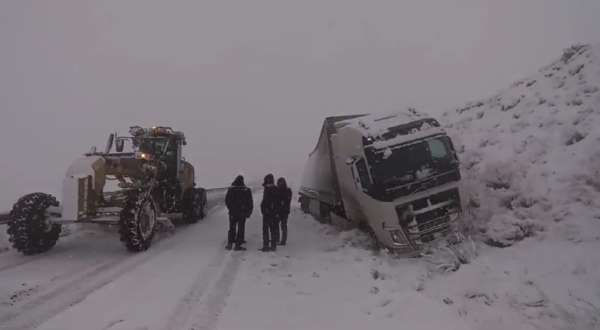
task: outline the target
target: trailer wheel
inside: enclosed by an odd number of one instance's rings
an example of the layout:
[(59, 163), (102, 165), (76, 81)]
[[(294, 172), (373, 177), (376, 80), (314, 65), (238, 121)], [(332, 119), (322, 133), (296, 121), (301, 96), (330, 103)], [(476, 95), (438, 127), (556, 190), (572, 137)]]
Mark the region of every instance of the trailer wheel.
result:
[(9, 240), (15, 249), (26, 255), (31, 255), (47, 251), (55, 245), (59, 237), (62, 228), (60, 224), (54, 224), (49, 222), (45, 213), (46, 209), (51, 206), (58, 206), (59, 204), (55, 197), (44, 193), (33, 193), (21, 197), (14, 205), (10, 213), (10, 220), (8, 224), (7, 234), (9, 235)]
[(206, 193), (204, 189), (200, 188), (190, 188), (186, 193), (184, 199), (184, 210), (183, 214), (184, 220), (188, 223), (195, 223), (202, 219), (206, 216)]
[(308, 214), (310, 213), (309, 207), (309, 203), (310, 203), (309, 199), (301, 195), (299, 198), (300, 208), (303, 213)]
[(140, 252), (146, 250), (150, 247), (153, 238), (157, 227), (157, 213), (155, 204), (152, 198), (148, 197), (144, 198), (137, 193), (131, 192), (127, 198), (126, 205), (120, 213), (120, 232), (121, 240), (126, 246), (129, 251), (136, 252)]

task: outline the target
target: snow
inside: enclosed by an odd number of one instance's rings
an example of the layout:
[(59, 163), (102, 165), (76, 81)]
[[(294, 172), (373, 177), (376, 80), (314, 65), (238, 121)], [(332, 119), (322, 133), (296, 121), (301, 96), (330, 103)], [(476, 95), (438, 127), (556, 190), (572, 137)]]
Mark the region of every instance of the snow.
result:
[(10, 249), (10, 245), (8, 239), (8, 235), (6, 234), (6, 230), (7, 226), (5, 225), (0, 225), (0, 254), (4, 252), (6, 252)]
[[(223, 250), (228, 221), (227, 213), (218, 205), (204, 221), (160, 236), (148, 252), (133, 255), (125, 252), (114, 232), (99, 229), (81, 230), (61, 239), (53, 250), (38, 256), (24, 257), (11, 250), (0, 254), (0, 328), (13, 329), (233, 329), (488, 329), (600, 329), (600, 137), (600, 45), (570, 48), (559, 60), (491, 97), (448, 112), (443, 119), (459, 153), (463, 173), (462, 194), (466, 212), (456, 228), (461, 232), (426, 249), (422, 258), (399, 258), (384, 251), (374, 251), (369, 236), (357, 230), (321, 224), (300, 212), (295, 203), (289, 221), (289, 244), (269, 254), (256, 251), (261, 245), (261, 219), (257, 209), (247, 223), (248, 252), (232, 252)], [(7, 237), (0, 236), (0, 245)]]
[(388, 127), (396, 126), (409, 123), (416, 120), (426, 118), (425, 114), (414, 109), (415, 108), (410, 108), (405, 111), (396, 111), (388, 113), (377, 113), (371, 114), (357, 118), (342, 121), (336, 124), (338, 127), (347, 126), (357, 128), (363, 132), (364, 136), (377, 137), (387, 132)]
[[(466, 106), (445, 114), (446, 128), (456, 143), (463, 169), (466, 202), (471, 221), (468, 226), (472, 233), (479, 233), (480, 239), (492, 246), (511, 247), (504, 250), (492, 250), (490, 267), (499, 268), (508, 267), (511, 275), (520, 274), (522, 283), (509, 283), (510, 295), (514, 295), (514, 304), (521, 307), (529, 323), (546, 328), (594, 329), (600, 326), (600, 302), (598, 258), (597, 250), (600, 245), (600, 152), (598, 148), (600, 117), (600, 45), (590, 46), (577, 46), (567, 49), (561, 58), (532, 76), (517, 82), (507, 89), (487, 99), (470, 103)], [(523, 302), (528, 291), (538, 299), (538, 303)]]

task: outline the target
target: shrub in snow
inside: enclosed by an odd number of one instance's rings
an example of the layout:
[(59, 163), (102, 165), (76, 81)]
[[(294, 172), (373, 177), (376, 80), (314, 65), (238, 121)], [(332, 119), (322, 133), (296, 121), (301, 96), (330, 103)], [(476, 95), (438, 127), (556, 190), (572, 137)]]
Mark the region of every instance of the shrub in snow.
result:
[(505, 189), (505, 190), (510, 189), (513, 184), (513, 180), (517, 174), (518, 169), (516, 167), (518, 166), (513, 162), (497, 162), (493, 163), (489, 163), (484, 169), (481, 175), (481, 179), (485, 182), (486, 186), (494, 190)]
[(493, 216), (485, 234), (486, 240), (485, 242), (489, 245), (497, 247), (507, 247), (512, 245), (517, 242), (534, 235), (536, 231), (542, 231), (544, 228), (537, 224), (532, 220), (527, 219), (523, 220), (518, 219), (507, 214)]
[(561, 58), (561, 60), (564, 64), (568, 64), (573, 58), (574, 60), (574, 56), (583, 50), (586, 50), (590, 48), (589, 45), (581, 44), (577, 44), (563, 50), (563, 54)]

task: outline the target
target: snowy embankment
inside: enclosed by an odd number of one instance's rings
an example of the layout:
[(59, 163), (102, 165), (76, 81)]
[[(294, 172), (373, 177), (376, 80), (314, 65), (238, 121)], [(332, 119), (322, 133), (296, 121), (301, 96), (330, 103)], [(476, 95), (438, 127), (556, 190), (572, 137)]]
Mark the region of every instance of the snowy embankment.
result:
[(469, 283), (476, 283), (487, 292), (484, 302), (498, 300), (502, 305), (519, 308), (528, 323), (548, 329), (553, 328), (598, 329), (600, 323), (600, 206), (600, 46), (575, 46), (565, 50), (561, 58), (529, 78), (516, 82), (509, 88), (492, 97), (446, 113), (443, 118), (459, 150), (463, 169), (467, 215), (465, 229), (489, 245), (505, 249), (487, 249), (474, 264), (486, 264), (486, 276), (472, 278), (469, 271), (459, 271)]

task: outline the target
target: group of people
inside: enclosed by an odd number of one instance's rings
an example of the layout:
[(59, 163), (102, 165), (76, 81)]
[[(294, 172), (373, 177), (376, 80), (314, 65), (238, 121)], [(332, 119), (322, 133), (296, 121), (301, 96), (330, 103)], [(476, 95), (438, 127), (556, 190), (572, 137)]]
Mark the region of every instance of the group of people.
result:
[[(273, 174), (269, 174), (265, 176), (263, 184), (263, 198), (261, 204), (261, 210), (263, 217), (263, 245), (260, 250), (264, 252), (271, 251), (275, 251), (278, 245), (286, 245), (287, 239), (287, 222), (290, 212), (290, 208), (292, 192), (284, 178), (279, 178), (276, 185)], [(226, 249), (245, 250), (245, 225), (246, 219), (250, 217), (253, 211), (254, 206), (251, 189), (245, 185), (243, 176), (239, 175), (234, 180), (226, 195), (225, 202), (229, 212), (229, 225), (228, 238)]]

